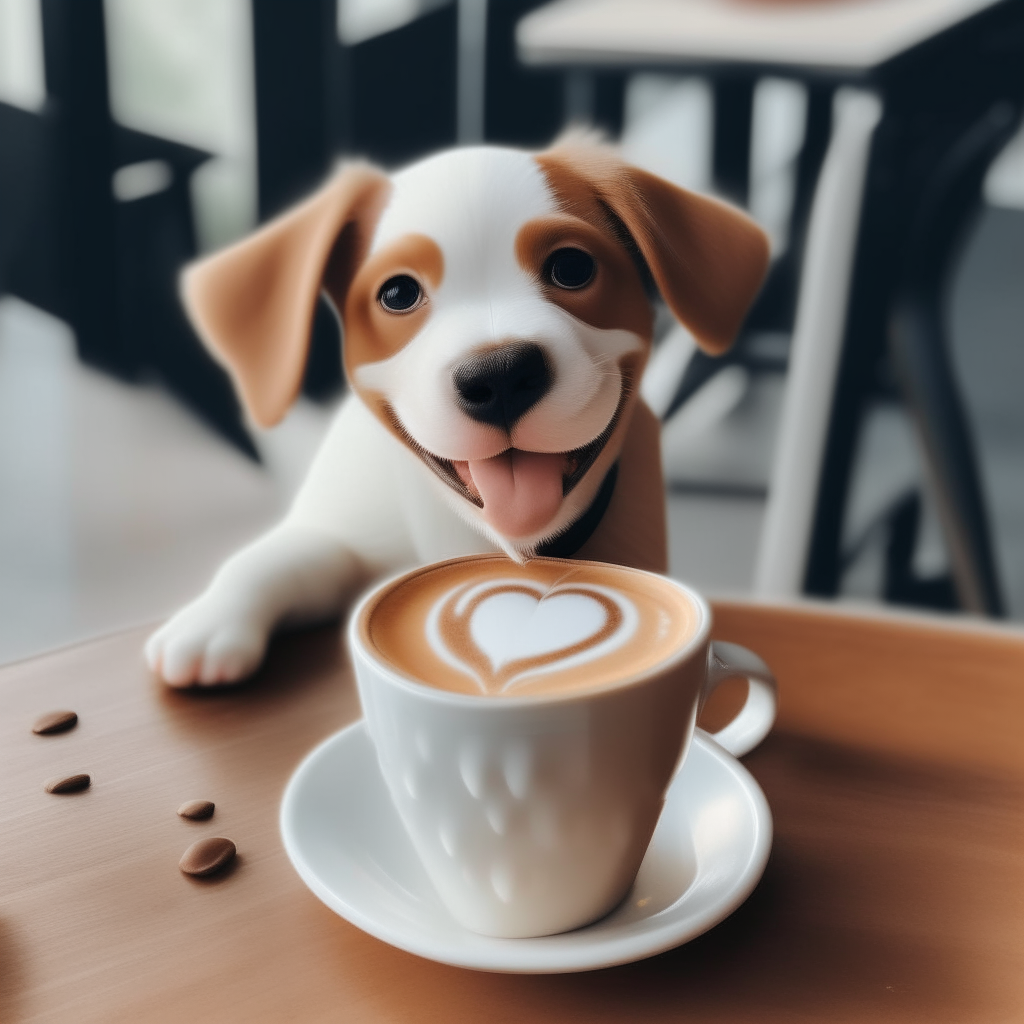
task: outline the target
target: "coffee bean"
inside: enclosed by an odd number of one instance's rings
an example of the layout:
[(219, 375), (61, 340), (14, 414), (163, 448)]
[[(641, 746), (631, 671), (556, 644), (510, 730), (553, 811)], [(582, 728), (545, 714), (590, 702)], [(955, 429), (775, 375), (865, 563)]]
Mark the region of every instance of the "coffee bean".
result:
[(91, 783), (91, 776), (85, 773), (75, 774), (76, 775), (56, 777), (46, 782), (45, 787), (46, 792), (53, 794), (65, 794), (79, 792), (89, 787)]
[(74, 728), (78, 721), (78, 717), (75, 712), (66, 710), (59, 710), (50, 712), (39, 717), (33, 725), (32, 732), (41, 735), (49, 735), (64, 732)]
[(236, 846), (231, 840), (221, 837), (213, 837), (194, 842), (185, 852), (179, 862), (179, 868), (183, 873), (194, 876), (208, 876), (225, 868), (236, 855)]
[(182, 817), (190, 820), (201, 821), (209, 819), (214, 814), (215, 804), (207, 800), (193, 800), (182, 804), (177, 810), (177, 814)]

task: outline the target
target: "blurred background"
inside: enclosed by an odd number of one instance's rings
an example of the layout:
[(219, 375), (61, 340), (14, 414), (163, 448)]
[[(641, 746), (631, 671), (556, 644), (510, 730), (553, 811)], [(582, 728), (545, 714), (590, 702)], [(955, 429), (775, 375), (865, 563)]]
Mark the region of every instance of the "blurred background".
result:
[(681, 185), (744, 205), (772, 237), (773, 270), (732, 354), (710, 361), (663, 311), (643, 394), (664, 421), (663, 444), (671, 527), (671, 572), (713, 593), (789, 600), (803, 595), (1022, 620), (1024, 616), (1024, 214), (1024, 13), (1018, 0), (634, 0), (0, 0), (0, 663), (165, 614), (201, 590), (222, 558), (281, 516), (343, 392), (338, 329), (326, 308), (319, 312), (301, 401), (277, 429), (257, 432), (245, 425), (224, 374), (205, 355), (176, 302), (176, 273), (186, 260), (236, 239), (314, 187), (343, 156), (359, 155), (393, 168), (444, 146), (490, 142), (541, 148), (569, 124), (595, 125), (620, 144), (628, 159)]

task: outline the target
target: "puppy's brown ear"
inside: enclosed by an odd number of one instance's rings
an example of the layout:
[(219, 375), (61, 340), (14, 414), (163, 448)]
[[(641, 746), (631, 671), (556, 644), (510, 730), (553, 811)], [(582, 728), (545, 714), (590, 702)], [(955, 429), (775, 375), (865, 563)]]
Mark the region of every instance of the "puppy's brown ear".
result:
[(333, 293), (343, 292), (364, 255), (388, 192), (387, 176), (369, 166), (347, 167), (304, 202), (241, 241), (186, 268), (182, 276), (181, 289), (185, 306), (203, 341), (230, 374), (247, 412), (260, 426), (271, 426), (282, 418), (298, 393), (305, 365), (317, 297), (329, 264)]
[(679, 320), (691, 330), (701, 347), (715, 355), (728, 349), (762, 283), (768, 263), (769, 250), (766, 236), (748, 216), (727, 204), (682, 189), (650, 173), (626, 164), (608, 147), (565, 144), (537, 157), (562, 208), (587, 219), (595, 202), (624, 224), (650, 269), (661, 294)]

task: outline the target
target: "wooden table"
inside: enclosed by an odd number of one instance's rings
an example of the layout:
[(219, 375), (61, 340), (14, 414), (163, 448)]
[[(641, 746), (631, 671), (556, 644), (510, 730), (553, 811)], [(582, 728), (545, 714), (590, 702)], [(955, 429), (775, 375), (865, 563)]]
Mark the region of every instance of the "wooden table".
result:
[[(587, 1021), (998, 1021), (1024, 1018), (1024, 633), (937, 619), (882, 619), (811, 606), (786, 608), (718, 602), (716, 634), (760, 651), (779, 674), (782, 701), (777, 729), (746, 762), (764, 789), (776, 819), (775, 848), (760, 887), (730, 919), (694, 942), (642, 963), (579, 976), (492, 976), (443, 966), (392, 949), (332, 914), (305, 889), (285, 857), (277, 829), (278, 799), (291, 772), (311, 745), (360, 714), (352, 680), (333, 628), (289, 636), (275, 644), (268, 666), (253, 683), (231, 691), (175, 693), (153, 683), (140, 663), (144, 630), (133, 630), (0, 670), (0, 1020), (91, 1024), (170, 1022)], [(240, 858), (225, 877), (197, 882), (178, 873), (177, 860), (193, 839), (224, 834), (237, 841)], [(77, 710), (81, 724), (68, 734), (42, 737), (29, 732), (36, 715), (61, 706)], [(94, 777), (88, 792), (48, 796), (42, 783), (56, 774), (85, 770)], [(175, 816), (179, 803), (205, 797), (218, 804), (212, 821), (194, 824)], [(721, 703), (708, 709), (710, 719), (728, 714)]]

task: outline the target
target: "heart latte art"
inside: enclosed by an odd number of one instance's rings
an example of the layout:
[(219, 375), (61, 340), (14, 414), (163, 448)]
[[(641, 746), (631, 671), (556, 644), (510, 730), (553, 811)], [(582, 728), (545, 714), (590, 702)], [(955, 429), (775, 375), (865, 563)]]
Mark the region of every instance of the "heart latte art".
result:
[(561, 671), (608, 653), (625, 643), (635, 630), (637, 612), (626, 596), (606, 588), (567, 585), (548, 588), (530, 579), (512, 578), (456, 588), (436, 602), (427, 620), (427, 637), (435, 653), (454, 667), (473, 675), (484, 692), (497, 694), (512, 687), (525, 676)]
[(373, 646), (398, 669), (418, 681), (447, 690), (491, 696), (512, 696), (582, 689), (627, 678), (665, 660), (697, 631), (697, 612), (681, 592), (655, 577), (615, 566), (541, 558), (520, 566), (499, 555), (447, 562), (407, 576), (385, 592), (368, 614), (364, 628)]

